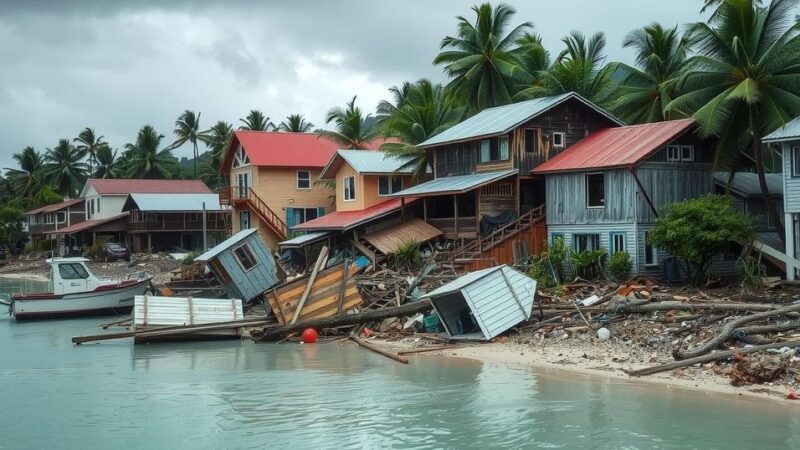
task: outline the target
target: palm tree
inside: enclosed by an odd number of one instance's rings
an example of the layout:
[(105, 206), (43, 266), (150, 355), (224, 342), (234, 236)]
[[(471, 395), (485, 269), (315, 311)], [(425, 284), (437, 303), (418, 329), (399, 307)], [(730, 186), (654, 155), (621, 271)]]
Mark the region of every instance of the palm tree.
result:
[(519, 92), (515, 97), (520, 99), (546, 97), (571, 92), (575, 92), (596, 103), (602, 103), (611, 95), (613, 66), (604, 66), (605, 57), (603, 53), (606, 43), (605, 35), (600, 32), (595, 34), (588, 39), (580, 32), (574, 31), (562, 39), (566, 47), (547, 70), (539, 71), (533, 84)]
[(442, 40), (440, 47), (443, 51), (435, 57), (433, 64), (444, 64), (444, 72), (452, 78), (447, 87), (449, 93), (473, 112), (489, 107), (510, 103), (512, 98), (515, 78), (521, 70), (514, 53), (519, 45), (518, 41), (533, 24), (525, 22), (508, 31), (510, 20), (516, 11), (511, 6), (502, 3), (493, 8), (489, 2), (471, 7), (476, 16), (473, 24), (463, 16), (458, 16), (457, 34), (455, 37), (447, 36)]
[(270, 118), (264, 115), (261, 111), (255, 110), (251, 110), (247, 116), (239, 121), (245, 125), (239, 127), (239, 130), (252, 131), (270, 131), (275, 129), (274, 125), (270, 120)]
[(60, 139), (58, 145), (52, 149), (47, 149), (44, 158), (44, 164), (42, 170), (43, 179), (47, 183), (54, 185), (59, 194), (66, 196), (74, 196), (82, 186), (86, 180), (88, 173), (88, 165), (82, 161), (86, 153), (72, 145), (68, 139)]
[(201, 141), (205, 143), (211, 154), (207, 165), (201, 173), (201, 178), (209, 185), (218, 187), (222, 184), (223, 178), (220, 173), (221, 166), (233, 135), (233, 128), (231, 124), (224, 121), (218, 121), (215, 125), (198, 136)]
[(186, 109), (175, 122), (175, 128), (173, 131), (177, 139), (168, 147), (171, 150), (179, 147), (185, 143), (191, 142), (193, 149), (194, 179), (198, 174), (197, 169), (198, 149), (197, 142), (198, 138), (200, 113), (196, 113)]
[(136, 142), (126, 144), (126, 156), (126, 176), (131, 178), (150, 179), (167, 179), (178, 172), (178, 160), (172, 155), (170, 147), (159, 150), (164, 135), (157, 133), (151, 125), (145, 125), (138, 131)]
[(88, 156), (89, 174), (93, 173), (93, 169), (98, 149), (107, 144), (103, 139), (103, 136), (97, 136), (94, 130), (87, 127), (79, 133), (78, 137), (73, 140), (73, 142), (78, 143), (77, 148)]
[(29, 200), (40, 186), (41, 178), (41, 171), (43, 164), (43, 159), (41, 154), (32, 147), (28, 146), (23, 149), (21, 153), (17, 153), (12, 156), (17, 163), (19, 167), (18, 169), (6, 168), (7, 172), (7, 176), (17, 194)]
[(414, 167), (414, 176), (423, 175), (430, 164), (429, 160), (431, 153), (418, 149), (417, 145), (461, 121), (464, 117), (465, 107), (456, 106), (446, 100), (444, 88), (439, 84), (433, 84), (430, 80), (422, 79), (412, 84), (406, 82), (401, 88), (393, 87), (389, 90), (394, 98), (393, 102), (383, 100), (378, 106), (379, 126), (386, 136), (398, 138), (401, 142), (383, 143), (382, 150), (400, 156), (412, 156), (404, 167)]
[(305, 119), (302, 114), (292, 114), (287, 116), (286, 120), (281, 122), (278, 127), (279, 131), (292, 132), (300, 132), (302, 133), (310, 131), (314, 125)]
[(774, 0), (766, 7), (760, 6), (756, 0), (725, 0), (719, 6), (716, 17), (709, 23), (695, 23), (688, 28), (697, 44), (697, 54), (688, 59), (685, 65), (685, 72), (679, 81), (678, 89), (684, 93), (671, 102), (668, 108), (684, 114), (691, 114), (697, 120), (701, 136), (717, 138), (715, 162), (718, 167), (731, 167), (744, 151), (749, 147), (754, 160), (765, 205), (776, 217), (780, 217), (774, 204), (770, 204), (762, 151), (762, 136), (784, 124), (800, 113), (800, 23), (796, 22), (790, 12), (797, 0)]
[(118, 150), (116, 149), (112, 150), (108, 144), (98, 149), (96, 156), (97, 167), (92, 176), (95, 178), (117, 178), (121, 175), (123, 167), (121, 159), (117, 157)]
[(321, 134), (330, 139), (349, 149), (365, 149), (368, 143), (379, 136), (378, 130), (374, 125), (374, 118), (370, 115), (365, 116), (360, 108), (355, 105), (356, 97), (354, 96), (352, 100), (348, 102), (346, 108), (336, 107), (329, 110), (326, 117), (326, 123), (334, 122), (336, 131), (323, 130)]
[(611, 107), (624, 122), (631, 123), (641, 123), (656, 122), (676, 118), (665, 113), (666, 107), (676, 96), (675, 86), (687, 57), (690, 46), (690, 39), (688, 35), (681, 35), (675, 27), (666, 30), (659, 24), (655, 23), (632, 31), (623, 40), (623, 47), (637, 49), (636, 68), (620, 63), (613, 64), (614, 70), (627, 73), (616, 93)]

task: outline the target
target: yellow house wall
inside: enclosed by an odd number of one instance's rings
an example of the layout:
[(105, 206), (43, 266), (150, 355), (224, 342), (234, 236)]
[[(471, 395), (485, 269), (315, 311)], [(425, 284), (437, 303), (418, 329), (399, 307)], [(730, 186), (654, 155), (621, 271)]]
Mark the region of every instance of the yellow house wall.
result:
[[(376, 204), (381, 203), (393, 197), (379, 195), (379, 176), (375, 175), (360, 175), (347, 164), (342, 164), (336, 173), (336, 211), (356, 211), (368, 208)], [(352, 201), (344, 201), (344, 179), (351, 176), (355, 176), (356, 194), (356, 198)], [(411, 176), (402, 176), (403, 189), (413, 186)]]

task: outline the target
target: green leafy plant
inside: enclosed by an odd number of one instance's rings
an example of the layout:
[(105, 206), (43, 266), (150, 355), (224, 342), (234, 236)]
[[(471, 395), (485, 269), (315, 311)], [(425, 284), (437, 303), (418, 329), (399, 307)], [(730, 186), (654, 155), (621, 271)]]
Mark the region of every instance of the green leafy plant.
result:
[(418, 267), (422, 260), (422, 256), (420, 250), (420, 243), (414, 240), (408, 240), (401, 244), (397, 249), (394, 255), (395, 265), (400, 269), (414, 270)]
[(39, 251), (52, 251), (53, 249), (53, 241), (51, 240), (46, 239), (38, 242), (36, 246), (36, 250)]
[(709, 195), (700, 198), (681, 201), (670, 205), (665, 216), (657, 220), (655, 227), (649, 237), (649, 244), (680, 258), (683, 270), (694, 284), (698, 285), (704, 282), (710, 265), (715, 257), (723, 252), (731, 242), (749, 242), (754, 237), (755, 233), (751, 218), (735, 209), (732, 200), (728, 197), (717, 195)]
[(570, 251), (570, 261), (574, 269), (577, 276), (588, 280), (594, 280), (602, 277), (604, 273), (604, 269), (607, 253), (604, 247), (600, 249), (580, 252), (573, 250)]
[(102, 256), (105, 250), (104, 246), (100, 243), (85, 248), (83, 253), (86, 258), (92, 259), (96, 259)]
[(194, 251), (190, 251), (184, 258), (181, 263), (186, 266), (192, 265), (197, 257), (200, 255), (199, 253)]
[(620, 251), (613, 254), (609, 259), (608, 266), (608, 270), (612, 278), (617, 281), (624, 281), (629, 277), (633, 264), (630, 255), (624, 251)]
[(753, 293), (764, 287), (764, 277), (766, 277), (766, 267), (756, 259), (750, 256), (742, 258), (739, 258), (737, 262), (737, 270), (741, 279), (741, 286), (743, 291)]
[(544, 288), (550, 288), (558, 285), (559, 281), (557, 278), (557, 274), (548, 257), (544, 253), (538, 257), (534, 257), (532, 262), (528, 267), (528, 275), (537, 280), (538, 286)]

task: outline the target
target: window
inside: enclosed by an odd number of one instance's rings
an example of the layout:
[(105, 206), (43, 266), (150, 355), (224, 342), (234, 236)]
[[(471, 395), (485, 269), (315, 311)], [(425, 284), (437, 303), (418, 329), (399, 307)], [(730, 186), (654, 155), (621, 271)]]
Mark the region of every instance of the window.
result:
[(563, 233), (552, 233), (551, 236), (550, 243), (551, 245), (555, 243), (560, 239), (562, 242), (562, 244), (564, 240), (564, 236)]
[(378, 180), (379, 188), (379, 195), (383, 196), (393, 194), (402, 190), (402, 178), (399, 176), (380, 176)]
[(99, 198), (98, 197), (97, 202), (96, 208), (98, 215), (101, 212), (100, 208), (101, 202)]
[(488, 139), (480, 141), (479, 147), (480, 151), (480, 162), (488, 162), (506, 160), (509, 158), (508, 140), (508, 136), (502, 136), (496, 139)]
[(59, 264), (59, 273), (61, 278), (65, 280), (87, 279), (89, 276), (88, 272), (85, 269), (81, 264)]
[(689, 145), (690, 146), (681, 146), (681, 161), (688, 162), (694, 161), (694, 147)]
[(611, 233), (610, 237), (611, 243), (610, 241), (611, 253), (612, 255), (616, 253), (626, 251), (625, 242), (625, 233)]
[(645, 266), (658, 266), (658, 251), (655, 247), (651, 245), (649, 241), (650, 232), (644, 232), (645, 244)]
[(600, 173), (601, 174), (586, 174), (586, 189), (587, 207), (592, 208), (603, 208), (605, 205), (604, 174)]
[(600, 248), (600, 238), (599, 234), (573, 234), (574, 240), (573, 245), (576, 251), (580, 252), (585, 251), (591, 251), (596, 250)]
[(680, 161), (681, 156), (680, 147), (676, 145), (668, 145), (667, 148), (667, 161)]
[(299, 224), (318, 218), (318, 208), (292, 208), (294, 216), (294, 223), (295, 225)]
[(356, 199), (355, 182), (355, 177), (351, 176), (352, 177), (346, 177), (343, 179), (344, 183), (343, 182), (344, 196), (344, 201), (353, 201)]
[(240, 231), (242, 230), (249, 229), (250, 227), (250, 212), (248, 211), (240, 211), (239, 216)]
[(50, 213), (49, 213), (45, 215), (45, 223), (48, 224), (52, 224), (53, 222), (53, 215)]
[(90, 199), (90, 213), (92, 216), (95, 212), (95, 199)]
[(251, 270), (258, 265), (258, 263), (255, 258), (248, 244), (244, 244), (234, 249), (233, 253), (237, 261), (244, 271), (246, 272)]
[(524, 132), (525, 145), (525, 149), (524, 149), (526, 153), (538, 153), (538, 130), (534, 129), (525, 129)]
[(792, 149), (792, 177), (800, 177), (800, 146), (794, 146)]
[(310, 189), (311, 187), (310, 171), (306, 170), (298, 170), (297, 173), (297, 180), (296, 185), (297, 189)]
[(685, 145), (681, 146), (677, 145), (669, 145), (666, 147), (667, 151), (667, 161), (676, 162), (684, 161), (685, 162), (689, 162), (694, 161), (694, 147), (690, 145)]
[(57, 223), (65, 223), (66, 221), (66, 212), (62, 211), (56, 213), (56, 219)]
[(563, 132), (553, 132), (552, 137), (553, 148), (565, 148), (566, 146), (566, 142), (565, 133)]
[(240, 144), (237, 148), (234, 156), (233, 167), (240, 167), (245, 166), (250, 164), (249, 158)]

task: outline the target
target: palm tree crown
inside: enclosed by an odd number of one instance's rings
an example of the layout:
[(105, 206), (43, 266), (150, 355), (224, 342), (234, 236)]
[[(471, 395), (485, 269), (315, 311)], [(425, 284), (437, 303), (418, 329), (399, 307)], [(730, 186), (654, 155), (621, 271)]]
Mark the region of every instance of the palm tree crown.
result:
[(354, 96), (352, 100), (348, 102), (346, 108), (336, 107), (329, 110), (326, 117), (326, 123), (334, 122), (336, 131), (323, 131), (322, 135), (338, 143), (344, 147), (350, 149), (365, 149), (368, 143), (379, 136), (377, 129), (374, 125), (374, 120), (370, 114), (365, 116), (360, 107), (355, 106), (356, 97)]
[(68, 196), (74, 196), (82, 186), (86, 179), (88, 174), (88, 165), (82, 161), (86, 155), (84, 151), (79, 149), (72, 145), (68, 139), (60, 139), (58, 145), (52, 149), (48, 149), (44, 157), (44, 163), (42, 172), (45, 182), (52, 184), (61, 195)]
[(109, 146), (104, 146), (97, 151), (96, 159), (97, 165), (96, 170), (92, 173), (92, 177), (97, 178), (117, 178), (121, 175), (123, 167), (122, 162), (117, 156), (118, 150), (116, 149), (112, 150)]
[(136, 142), (126, 144), (126, 176), (131, 178), (150, 179), (164, 179), (171, 178), (173, 174), (177, 173), (178, 167), (177, 159), (173, 156), (169, 147), (159, 150), (164, 135), (157, 133), (151, 125), (145, 125), (138, 131)]
[(200, 113), (196, 113), (187, 109), (175, 122), (175, 128), (173, 131), (177, 139), (168, 147), (170, 150), (179, 147), (185, 143), (190, 142), (193, 148), (194, 178), (197, 178), (197, 167), (198, 151), (197, 142), (198, 138)]
[(19, 169), (7, 168), (7, 176), (17, 195), (30, 199), (38, 189), (41, 181), (41, 171), (43, 164), (43, 159), (41, 154), (32, 147), (28, 146), (23, 149), (21, 153), (17, 153), (12, 156), (19, 166)]
[(233, 135), (233, 128), (230, 123), (223, 121), (219, 121), (208, 130), (204, 131), (199, 137), (206, 145), (211, 153), (207, 166), (201, 174), (201, 178), (207, 184), (211, 186), (220, 186), (222, 181), (220, 170), (226, 153)]
[(286, 120), (281, 122), (278, 127), (279, 131), (292, 132), (307, 132), (311, 130), (314, 125), (310, 122), (305, 119), (302, 114), (292, 114), (287, 116)]
[(264, 113), (258, 110), (251, 110), (247, 116), (239, 121), (245, 125), (240, 126), (238, 130), (255, 131), (270, 131), (275, 129), (274, 125), (270, 120), (270, 118), (264, 115)]
[(97, 136), (93, 129), (87, 127), (79, 133), (78, 137), (73, 140), (73, 142), (78, 143), (77, 148), (88, 156), (89, 172), (93, 172), (94, 163), (99, 149), (108, 145), (103, 139), (103, 136)]

